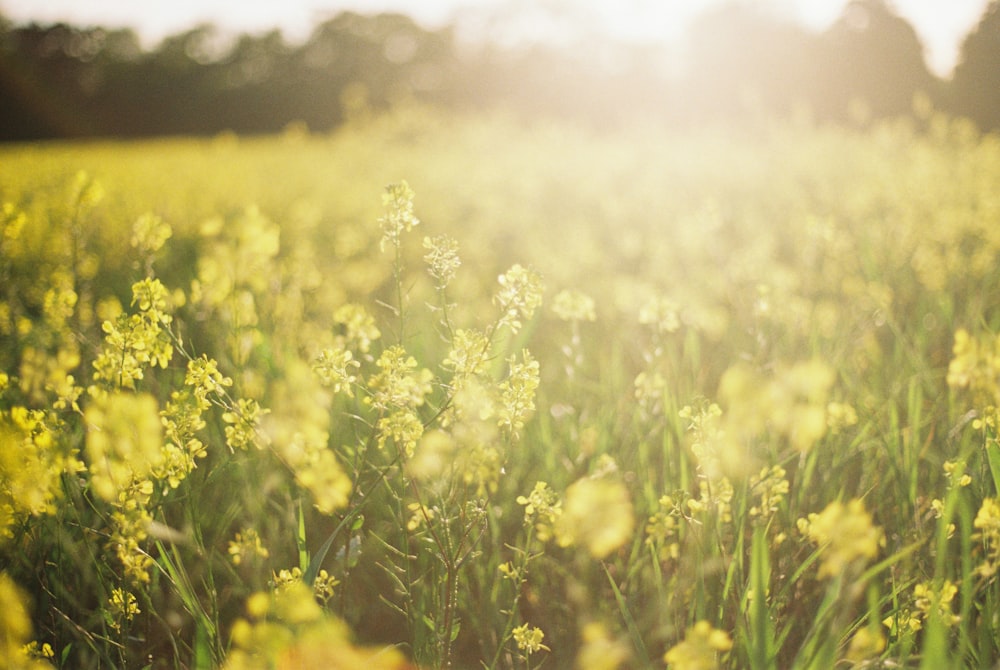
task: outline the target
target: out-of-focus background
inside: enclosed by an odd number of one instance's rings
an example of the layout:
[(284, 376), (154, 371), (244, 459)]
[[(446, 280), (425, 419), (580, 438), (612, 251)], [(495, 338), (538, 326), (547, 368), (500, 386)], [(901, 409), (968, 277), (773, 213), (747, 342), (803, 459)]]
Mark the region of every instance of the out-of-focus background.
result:
[(567, 118), (603, 126), (653, 119), (679, 127), (707, 122), (804, 117), (817, 122), (855, 121), (904, 115), (928, 106), (973, 120), (984, 132), (1000, 127), (1000, 4), (994, 1), (779, 0), (747, 2), (692, 0), (603, 2), (599, 0), (396, 0), (289, 0), (282, 2), (128, 2), (121, 0), (0, 0), (0, 140), (275, 132), (292, 125), (320, 132), (335, 128), (348, 117), (412, 101), (462, 110), (502, 109), (527, 118)]

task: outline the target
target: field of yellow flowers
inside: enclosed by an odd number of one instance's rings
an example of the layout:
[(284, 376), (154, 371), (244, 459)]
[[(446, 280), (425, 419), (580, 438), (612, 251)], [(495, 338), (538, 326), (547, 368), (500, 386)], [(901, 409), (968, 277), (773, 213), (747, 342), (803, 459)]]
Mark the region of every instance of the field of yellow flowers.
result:
[(1000, 662), (1000, 447), (997, 443), (1000, 363), (1000, 140), (938, 115), (853, 129), (787, 124), (676, 133), (652, 125), (605, 131), (492, 116), (462, 117), (410, 108), (317, 137), (293, 128), (279, 137), (14, 145), (0, 148), (0, 666), (10, 668), (291, 669), (304, 668), (673, 668), (993, 668)]

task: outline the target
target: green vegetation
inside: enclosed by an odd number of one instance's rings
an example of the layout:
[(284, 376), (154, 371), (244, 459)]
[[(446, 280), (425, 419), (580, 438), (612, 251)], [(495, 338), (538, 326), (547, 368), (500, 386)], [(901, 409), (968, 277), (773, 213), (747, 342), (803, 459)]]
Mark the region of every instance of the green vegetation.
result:
[(0, 152), (0, 664), (14, 668), (404, 668), (757, 668), (993, 667), (1000, 659), (1000, 505), (996, 407), (1000, 398), (1000, 191), (1000, 141), (937, 115), (852, 130), (790, 125), (707, 129), (682, 135), (649, 126), (598, 134), (571, 126), (517, 125), (504, 117), (454, 117), (410, 108), (317, 137), (294, 131), (272, 138), (7, 146)]

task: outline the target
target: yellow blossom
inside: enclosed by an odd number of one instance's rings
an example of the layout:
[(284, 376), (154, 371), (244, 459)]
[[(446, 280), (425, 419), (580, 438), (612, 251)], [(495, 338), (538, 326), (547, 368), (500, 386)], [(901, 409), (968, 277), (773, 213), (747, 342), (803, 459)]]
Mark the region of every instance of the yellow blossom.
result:
[(876, 557), (883, 538), (881, 529), (872, 523), (872, 519), (860, 500), (854, 499), (846, 505), (839, 501), (829, 504), (822, 512), (810, 514), (807, 519), (799, 519), (799, 530), (820, 548), (823, 559), (818, 572), (820, 577), (838, 576), (853, 566), (858, 566)]
[(732, 646), (731, 638), (726, 632), (713, 628), (709, 622), (703, 620), (698, 622), (688, 630), (683, 641), (670, 648), (663, 657), (671, 670), (714, 670), (720, 667), (718, 656), (722, 653), (729, 651)]
[(541, 650), (550, 650), (542, 642), (544, 635), (543, 631), (536, 627), (531, 627), (526, 623), (512, 630), (513, 636), (518, 648), (528, 656)]
[(582, 545), (594, 558), (602, 559), (628, 542), (632, 536), (635, 523), (632, 504), (625, 486), (619, 480), (610, 478), (584, 478), (570, 485), (565, 494), (562, 514), (555, 520), (554, 529), (555, 536), (560, 546)]

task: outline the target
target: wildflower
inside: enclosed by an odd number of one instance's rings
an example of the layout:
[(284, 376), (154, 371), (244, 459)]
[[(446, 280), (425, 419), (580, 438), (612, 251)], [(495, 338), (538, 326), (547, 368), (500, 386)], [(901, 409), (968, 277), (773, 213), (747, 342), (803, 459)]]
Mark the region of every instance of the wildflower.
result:
[(955, 332), (952, 359), (949, 364), (946, 380), (950, 388), (967, 390), (976, 406), (1000, 405), (1000, 387), (996, 384), (1000, 373), (1000, 358), (997, 354), (1000, 349), (1000, 338), (974, 338), (964, 329), (960, 329)]
[(226, 443), (230, 451), (245, 450), (251, 445), (260, 446), (259, 429), (261, 418), (267, 414), (269, 410), (261, 408), (255, 399), (240, 399), (236, 401), (235, 407), (231, 410), (223, 413), (222, 418), (226, 425), (224, 430)]
[(677, 559), (680, 554), (680, 547), (677, 537), (679, 526), (678, 519), (681, 515), (681, 508), (671, 495), (663, 495), (658, 502), (658, 511), (649, 517), (645, 526), (646, 544), (656, 548), (660, 560)]
[(360, 368), (360, 363), (354, 359), (350, 350), (339, 348), (328, 348), (321, 351), (313, 365), (313, 370), (319, 378), (322, 385), (332, 389), (334, 393), (343, 393), (349, 397), (353, 397), (352, 385), (358, 380), (352, 371)]
[(16, 240), (27, 222), (27, 218), (24, 212), (19, 209), (13, 204), (5, 201), (0, 209), (0, 245), (5, 240)]
[(160, 250), (172, 234), (171, 226), (163, 221), (158, 215), (150, 212), (142, 215), (136, 220), (132, 227), (131, 246), (137, 250), (141, 256), (146, 256)]
[(411, 512), (411, 516), (407, 523), (407, 530), (412, 532), (434, 519), (436, 515), (434, 510), (425, 506), (418, 502), (407, 504), (407, 509)]
[(382, 203), (386, 213), (377, 220), (384, 234), (379, 246), (384, 253), (387, 242), (398, 249), (400, 242), (400, 236), (402, 232), (409, 232), (412, 228), (420, 223), (414, 214), (414, 207), (413, 203), (414, 193), (405, 180), (387, 186), (382, 196)]
[(512, 435), (516, 435), (535, 411), (534, 399), (536, 390), (539, 384), (539, 365), (526, 348), (522, 352), (522, 362), (518, 363), (513, 355), (507, 360), (510, 369), (508, 377), (499, 384), (500, 400), (497, 418), (499, 426), (508, 430)]
[(459, 385), (467, 377), (484, 374), (487, 370), (489, 341), (485, 334), (475, 329), (457, 329), (453, 335), (450, 351), (442, 363), (442, 367), (454, 371), (453, 385)]
[(515, 567), (511, 561), (506, 561), (499, 566), (498, 569), (504, 579), (508, 579), (516, 583), (520, 583), (522, 576), (522, 571)]
[(965, 464), (955, 461), (944, 461), (943, 468), (945, 475), (951, 486), (966, 487), (972, 483), (972, 477), (964, 471)]
[(565, 493), (562, 514), (555, 520), (554, 533), (560, 546), (581, 545), (596, 559), (602, 559), (626, 543), (632, 535), (635, 523), (632, 505), (625, 487), (618, 479), (602, 478), (584, 478), (570, 485)]
[(531, 627), (526, 623), (512, 630), (514, 639), (519, 649), (529, 655), (536, 653), (541, 650), (549, 651), (549, 648), (541, 643), (544, 636), (543, 631), (536, 627)]
[(759, 498), (759, 504), (752, 506), (749, 511), (751, 516), (766, 519), (775, 513), (789, 490), (789, 485), (784, 468), (780, 466), (774, 466), (770, 468), (764, 468), (750, 479), (750, 488)]
[(686, 632), (685, 639), (672, 647), (664, 654), (664, 660), (672, 670), (713, 670), (720, 667), (718, 657), (719, 653), (728, 652), (732, 646), (732, 640), (726, 632), (713, 628), (709, 622), (701, 620)]
[[(22, 652), (28, 659), (40, 661), (51, 661), (55, 659), (55, 651), (49, 643), (40, 643), (37, 641), (32, 641), (22, 646)], [(52, 667), (49, 665), (42, 665), (39, 667)]]
[(499, 276), (498, 281), (500, 288), (494, 296), (493, 301), (501, 310), (500, 324), (508, 326), (513, 333), (520, 330), (522, 324), (520, 319), (530, 319), (542, 301), (542, 280), (538, 274), (515, 263), (506, 273)]
[(984, 561), (978, 568), (978, 572), (985, 577), (992, 577), (1000, 567), (1000, 505), (995, 498), (985, 498), (981, 504), (974, 521), (974, 527), (980, 531), (982, 542), (986, 551), (986, 557)]
[(283, 453), (295, 474), (296, 482), (310, 493), (315, 508), (323, 514), (329, 514), (347, 504), (352, 485), (350, 478), (345, 474), (332, 451), (327, 448), (327, 435), (318, 436), (315, 441), (303, 433), (296, 433), (289, 444), (284, 445)]
[(321, 569), (316, 576), (314, 580), (313, 587), (314, 596), (325, 605), (333, 597), (335, 587), (340, 584), (339, 580), (329, 574), (326, 569)]
[(562, 321), (596, 321), (595, 304), (593, 298), (577, 290), (571, 289), (564, 289), (553, 298), (552, 310)]
[(353, 303), (347, 303), (336, 309), (333, 315), (333, 321), (344, 328), (344, 348), (355, 349), (359, 352), (366, 353), (370, 351), (371, 343), (382, 336), (375, 323), (374, 317), (361, 305)]
[(229, 542), (228, 551), (230, 558), (234, 565), (238, 566), (248, 561), (253, 562), (259, 559), (266, 559), (270, 556), (267, 548), (263, 546), (260, 536), (254, 528), (246, 528), (241, 531), (236, 533), (234, 539)]
[(827, 423), (828, 431), (832, 434), (836, 435), (846, 428), (857, 424), (858, 418), (856, 411), (851, 405), (837, 402), (829, 402), (826, 409)]
[(89, 175), (86, 171), (81, 170), (76, 173), (71, 190), (70, 202), (75, 209), (80, 209), (89, 208), (97, 205), (103, 200), (105, 193), (103, 186)]
[(423, 423), (415, 413), (407, 409), (403, 409), (392, 412), (380, 419), (376, 425), (378, 449), (384, 448), (385, 444), (391, 439), (398, 449), (408, 457), (412, 457), (424, 429)]
[(721, 478), (723, 469), (720, 457), (724, 455), (725, 433), (721, 425), (722, 410), (717, 403), (701, 403), (697, 408), (687, 405), (678, 412), (678, 416), (687, 422), (686, 430), (691, 434), (691, 440), (690, 447), (697, 460), (699, 470), (710, 480), (717, 480)]
[(734, 489), (729, 479), (723, 476), (716, 479), (703, 478), (699, 480), (699, 497), (688, 499), (687, 504), (689, 509), (694, 513), (713, 513), (720, 522), (727, 523), (732, 522), (732, 509), (731, 505), (734, 494)]
[(444, 289), (454, 277), (461, 264), (458, 254), (458, 242), (448, 235), (439, 235), (432, 238), (426, 236), (423, 241), (423, 247), (429, 251), (423, 258), (428, 265), (429, 274), (436, 280), (437, 289)]
[(616, 670), (629, 659), (629, 653), (626, 645), (610, 636), (604, 625), (596, 622), (592, 622), (585, 625), (581, 632), (582, 644), (576, 656), (574, 667), (578, 670)]
[(861, 501), (856, 498), (845, 505), (839, 501), (832, 502), (820, 514), (810, 513), (807, 519), (800, 519), (798, 523), (800, 531), (819, 547), (824, 559), (819, 569), (819, 576), (838, 576), (853, 566), (876, 557), (883, 538), (881, 529), (873, 524), (870, 514), (866, 512)]
[(961, 621), (961, 617), (953, 613), (951, 604), (958, 591), (957, 586), (949, 580), (945, 580), (938, 585), (931, 582), (922, 582), (914, 585), (914, 605), (923, 619), (930, 619), (935, 617), (948, 627), (952, 627)]
[(894, 613), (882, 620), (882, 625), (889, 629), (891, 635), (896, 638), (905, 637), (922, 630), (922, 617), (917, 613), (912, 612), (909, 608), (904, 608), (894, 612)]
[(859, 629), (851, 638), (846, 654), (846, 660), (856, 663), (860, 663), (878, 656), (885, 649), (886, 643), (885, 637), (877, 630), (872, 630), (871, 626), (866, 626)]
[[(313, 585), (313, 595), (325, 605), (333, 595), (335, 587), (339, 584), (339, 580), (329, 574), (325, 569), (321, 569), (316, 576)], [(298, 566), (290, 569), (282, 569), (276, 573), (272, 573), (270, 584), (274, 591), (279, 591), (285, 589), (294, 584), (301, 584), (303, 577), (302, 571)], [(269, 605), (265, 594), (257, 594), (257, 601), (253, 608), (257, 610), (256, 616), (263, 617)]]
[(111, 516), (113, 530), (110, 543), (123, 569), (125, 576), (135, 585), (148, 584), (151, 580), (150, 571), (155, 562), (151, 556), (142, 547), (148, 536), (148, 530), (153, 520), (151, 514), (144, 508), (144, 503), (152, 492), (152, 483), (147, 481), (139, 487), (133, 486), (130, 491), (123, 492), (119, 497), (118, 508)]
[[(0, 667), (21, 668), (26, 666), (27, 656), (23, 648), (28, 643), (32, 630), (32, 625), (28, 610), (26, 596), (6, 573), (0, 572)], [(42, 668), (47, 666), (39, 664), (28, 666), (32, 668)]]
[(517, 496), (516, 502), (525, 507), (524, 514), (524, 526), (533, 527), (537, 537), (542, 543), (552, 537), (553, 525), (562, 513), (562, 504), (556, 492), (549, 488), (546, 482), (538, 481), (528, 496)]
[(88, 425), (86, 448), (91, 476), (91, 484), (96, 494), (110, 502), (116, 501), (119, 492), (129, 487), (133, 481), (145, 478), (162, 460), (162, 427), (155, 398), (147, 394), (135, 394), (115, 393), (102, 400), (96, 400), (85, 410), (85, 418)]
[(201, 409), (208, 409), (209, 405), (208, 397), (212, 395), (219, 397), (225, 393), (225, 388), (232, 385), (232, 380), (219, 372), (216, 360), (203, 356), (188, 361), (184, 382), (185, 386), (191, 388)]
[(674, 301), (668, 298), (658, 296), (649, 299), (640, 309), (638, 320), (640, 324), (653, 326), (654, 330), (660, 334), (676, 332), (680, 328), (679, 307)]
[(383, 351), (376, 363), (381, 371), (368, 380), (368, 388), (373, 394), (364, 401), (383, 411), (399, 408), (414, 408), (423, 404), (425, 396), (431, 392), (432, 373), (426, 369), (417, 369), (418, 364), (415, 358), (409, 355), (401, 345), (394, 345)]
[(135, 615), (141, 612), (136, 598), (132, 593), (119, 588), (114, 588), (108, 602), (108, 608), (103, 612), (109, 625), (116, 631), (120, 633), (126, 625), (132, 621)]

